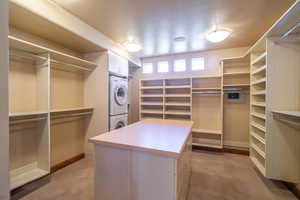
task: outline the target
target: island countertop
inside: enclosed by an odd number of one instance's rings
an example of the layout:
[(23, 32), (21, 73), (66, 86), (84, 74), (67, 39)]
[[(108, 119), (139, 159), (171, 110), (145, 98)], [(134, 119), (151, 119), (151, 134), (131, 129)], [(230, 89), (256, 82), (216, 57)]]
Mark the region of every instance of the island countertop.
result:
[(160, 154), (172, 157), (178, 157), (181, 153), (190, 134), (192, 127), (193, 123), (192, 121), (172, 120), (147, 119), (130, 125), (123, 128), (111, 131), (89, 139), (90, 142), (95, 144), (132, 150)]

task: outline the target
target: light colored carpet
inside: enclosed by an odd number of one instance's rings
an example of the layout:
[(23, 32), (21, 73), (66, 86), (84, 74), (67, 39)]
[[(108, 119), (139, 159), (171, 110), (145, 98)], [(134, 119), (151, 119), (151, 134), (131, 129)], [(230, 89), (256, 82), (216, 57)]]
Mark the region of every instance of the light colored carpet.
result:
[[(280, 183), (267, 180), (260, 176), (259, 172), (254, 168), (248, 156), (238, 155), (226, 153), (220, 153), (201, 151), (193, 152), (192, 166), (193, 168), (190, 191), (189, 190), (188, 200), (294, 200), (298, 199)], [(91, 159), (83, 159), (55, 173), (50, 177), (44, 179), (24, 187), (18, 191), (12, 196), (12, 200), (93, 200), (93, 171)]]

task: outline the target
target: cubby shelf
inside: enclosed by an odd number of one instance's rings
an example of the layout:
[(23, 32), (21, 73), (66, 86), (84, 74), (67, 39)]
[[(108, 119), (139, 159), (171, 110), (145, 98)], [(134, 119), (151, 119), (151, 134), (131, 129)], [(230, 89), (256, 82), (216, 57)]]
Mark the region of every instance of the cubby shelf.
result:
[(261, 95), (266, 95), (266, 90), (256, 90), (252, 92), (252, 95), (256, 96)]
[(261, 119), (265, 120), (266, 118), (265, 114), (263, 114), (252, 112), (251, 115)]
[(222, 130), (217, 130), (203, 129), (194, 128), (193, 127), (192, 132), (199, 133), (211, 134), (218, 135), (222, 135)]
[(265, 139), (260, 136), (257, 134), (253, 132), (251, 132), (251, 136), (252, 136), (262, 143), (263, 144), (265, 144)]
[(191, 106), (191, 103), (187, 103), (177, 102), (167, 102), (163, 105), (170, 106)]
[(148, 101), (150, 102), (141, 102), (141, 105), (155, 105), (162, 106), (163, 104), (163, 102), (152, 102)]
[(266, 128), (263, 126), (254, 122), (251, 122), (251, 126), (252, 126), (260, 130), (261, 131), (266, 132)]
[(251, 73), (249, 72), (229, 72), (231, 73), (227, 72), (229, 73), (224, 73), (223, 76), (235, 76), (248, 75)]
[(254, 144), (256, 143), (252, 143), (251, 146), (259, 155), (265, 159), (266, 155), (264, 151), (260, 149), (257, 145)]
[(266, 61), (267, 52), (265, 52), (263, 53), (254, 60), (253, 61), (252, 63), (251, 61), (251, 65), (256, 65), (262, 63)]
[(261, 84), (266, 82), (266, 78), (261, 78), (261, 79), (253, 81), (251, 84), (252, 85), (256, 85)]
[(161, 86), (144, 86), (140, 88), (143, 90), (152, 89), (162, 89), (165, 87)]
[(224, 147), (221, 145), (210, 144), (204, 143), (197, 143), (193, 142), (192, 144), (193, 146), (204, 147), (213, 148), (217, 149), (221, 149)]
[(165, 86), (165, 89), (176, 89), (187, 88), (191, 88), (191, 86), (189, 85), (176, 85), (172, 86)]
[(248, 87), (251, 85), (247, 83), (246, 84), (242, 83), (240, 84), (224, 84), (223, 86), (224, 88), (229, 87)]
[(254, 157), (254, 155), (250, 156), (250, 158), (255, 165), (261, 173), (265, 176), (265, 169), (264, 165), (259, 162), (261, 161), (258, 161), (258, 159)]
[(10, 171), (10, 183), (11, 181), (10, 189), (12, 190), (24, 185), (25, 184), (32, 181), (40, 178), (49, 174), (50, 173), (46, 171), (37, 167), (37, 163), (31, 163), (33, 164), (29, 164), (21, 168), (13, 170)]
[(189, 94), (166, 94), (163, 96), (168, 97), (191, 97), (191, 95)]
[(252, 102), (251, 105), (253, 106), (262, 107), (266, 107), (266, 103), (264, 102)]
[(213, 87), (209, 88), (192, 88), (193, 92), (196, 91), (219, 91), (222, 89), (220, 88), (216, 88)]
[(163, 114), (163, 110), (160, 110), (156, 109), (158, 110), (154, 109), (143, 109), (142, 108), (141, 113), (154, 114)]
[(252, 75), (257, 75), (265, 71), (266, 71), (266, 65), (264, 65), (254, 70), (251, 74)]
[(172, 110), (166, 110), (164, 113), (168, 115), (191, 115), (191, 112), (190, 111), (186, 111)]
[(42, 111), (39, 111), (35, 112), (31, 112), (15, 113), (10, 113), (9, 116), (11, 118), (18, 117), (33, 116), (43, 115), (48, 113), (49, 112)]
[(142, 94), (141, 97), (162, 97), (165, 95), (161, 94)]

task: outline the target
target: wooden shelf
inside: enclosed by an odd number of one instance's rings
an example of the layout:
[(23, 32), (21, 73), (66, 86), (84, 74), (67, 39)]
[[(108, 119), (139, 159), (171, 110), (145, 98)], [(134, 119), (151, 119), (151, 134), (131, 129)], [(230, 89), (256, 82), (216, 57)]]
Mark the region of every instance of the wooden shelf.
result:
[(142, 94), (141, 97), (163, 97), (163, 94)]
[(265, 83), (266, 82), (266, 78), (261, 78), (261, 79), (253, 81), (251, 84), (251, 85), (255, 85)]
[(264, 102), (260, 103), (262, 102), (252, 102), (252, 104), (250, 105), (255, 106), (262, 107), (266, 107), (266, 103)]
[(253, 112), (252, 111), (251, 115), (261, 119), (266, 120), (266, 115), (265, 114), (261, 114)]
[(251, 122), (251, 126), (252, 126), (266, 133), (266, 128), (265, 127), (254, 122)]
[(267, 52), (265, 52), (263, 53), (254, 60), (251, 64), (251, 65), (255, 65), (260, 63), (265, 62), (267, 54)]
[(227, 87), (248, 87), (251, 85), (249, 84), (225, 84), (222, 86), (226, 88)]
[(252, 149), (253, 149), (261, 156), (265, 159), (266, 155), (264, 151), (259, 148), (256, 144), (252, 143), (251, 145)]
[(59, 113), (68, 112), (87, 111), (91, 111), (95, 108), (91, 107), (77, 107), (79, 108), (75, 108), (59, 109), (54, 109), (49, 112), (52, 114)]
[(164, 114), (171, 115), (191, 115), (191, 112), (189, 111), (184, 111), (172, 110), (168, 110), (164, 112), (166, 113)]
[(193, 91), (206, 91), (210, 90), (215, 91), (219, 91), (222, 89), (220, 88), (192, 88)]
[(256, 75), (261, 73), (265, 71), (266, 71), (266, 67), (268, 66), (265, 65), (263, 66), (262, 66), (258, 68), (251, 73), (252, 75)]
[(272, 110), (273, 113), (285, 115), (287, 116), (300, 118), (300, 111), (284, 111), (276, 110)]
[(252, 92), (252, 95), (256, 96), (261, 95), (266, 95), (266, 90), (262, 90), (258, 91), (259, 90)]
[(223, 76), (219, 75), (205, 75), (207, 76), (202, 76), (192, 77), (192, 79), (206, 79), (213, 78), (211, 79), (220, 78)]
[(211, 144), (199, 143), (192, 143), (193, 146), (204, 147), (215, 148), (217, 149), (221, 149), (224, 148), (220, 145)]
[(142, 108), (141, 113), (150, 114), (163, 114), (163, 110), (149, 109), (143, 109)]
[(191, 85), (174, 85), (172, 86), (165, 86), (165, 89), (176, 89), (187, 88), (191, 88)]
[(38, 111), (36, 112), (32, 112), (16, 113), (10, 113), (9, 116), (10, 118), (17, 117), (21, 117), (32, 116), (41, 115), (48, 114), (48, 112), (46, 111)]
[(260, 136), (257, 134), (253, 132), (250, 133), (251, 135), (252, 136), (262, 143), (263, 144), (265, 144), (265, 139)]
[(255, 165), (261, 173), (265, 176), (265, 169), (264, 165), (261, 164), (258, 160), (258, 159), (253, 156), (250, 156), (250, 158)]
[(164, 102), (141, 102), (141, 105), (156, 105), (160, 106), (161, 105), (162, 107), (163, 103)]
[(18, 169), (12, 170), (10, 172), (10, 181), (11, 183), (10, 188), (11, 190), (15, 189), (32, 181), (47, 175), (50, 173), (46, 171), (39, 168), (37, 168), (36, 163), (32, 163), (34, 164), (30, 164)]
[(193, 127), (192, 132), (199, 133), (211, 134), (218, 135), (222, 135), (222, 131), (221, 130), (217, 130), (203, 129), (194, 128)]
[(165, 94), (165, 97), (191, 97), (191, 95), (189, 94)]
[(165, 105), (168, 106), (191, 106), (191, 103), (187, 103), (175, 102), (166, 102)]
[(246, 75), (250, 75), (250, 72), (229, 72), (231, 73), (227, 72), (229, 73), (224, 73), (223, 76), (237, 76)]
[(69, 55), (55, 50), (51, 49), (35, 44), (34, 43), (22, 40), (22, 39), (11, 36), (8, 36), (10, 45), (10, 48), (15, 49), (22, 50), (24, 51), (33, 53), (37, 55), (46, 54), (50, 54), (51, 58), (51, 59), (64, 62), (67, 63), (84, 67), (95, 67), (98, 65), (97, 64), (86, 60)]
[(144, 86), (140, 88), (143, 90), (152, 89), (162, 89), (165, 87), (163, 86)]

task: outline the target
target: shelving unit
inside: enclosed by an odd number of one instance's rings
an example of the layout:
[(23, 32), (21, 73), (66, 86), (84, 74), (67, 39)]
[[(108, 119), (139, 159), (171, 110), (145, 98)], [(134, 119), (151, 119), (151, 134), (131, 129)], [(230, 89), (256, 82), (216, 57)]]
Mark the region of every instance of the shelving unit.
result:
[[(250, 108), (251, 112), (250, 117), (250, 156), (254, 163), (261, 172), (265, 175), (266, 160), (265, 162), (266, 156), (266, 144), (265, 140), (266, 136), (266, 108), (265, 110), (266, 104), (266, 85), (267, 77), (266, 79), (267, 64), (266, 59), (267, 53), (264, 51), (258, 51), (260, 52), (251, 54), (251, 89), (250, 91), (251, 95), (250, 104), (251, 104)], [(262, 147), (260, 149), (258, 145)]]
[(193, 146), (216, 148), (220, 149), (223, 148), (223, 133), (222, 129), (223, 123), (223, 115), (222, 117), (223, 104), (222, 99), (223, 97), (221, 76), (212, 76), (208, 77), (193, 77), (192, 80), (193, 107), (192, 120), (194, 121), (193, 136)]
[[(49, 174), (52, 166), (59, 163), (74, 157), (73, 153), (78, 150), (83, 153), (85, 126), (86, 121), (82, 121), (80, 126), (76, 120), (86, 115), (91, 115), (93, 112), (93, 108), (84, 104), (84, 80), (87, 73), (92, 73), (97, 64), (47, 48), (15, 37), (9, 36), (10, 48), (9, 94), (10, 146), (10, 174), (11, 190), (15, 189), (25, 184), (40, 178)], [(74, 124), (73, 130), (67, 123)], [(66, 137), (68, 142), (62, 143), (62, 138), (66, 142)], [(64, 128), (57, 128), (57, 126), (64, 126)], [(78, 75), (79, 72), (85, 72)], [(77, 142), (75, 145), (74, 138)]]

